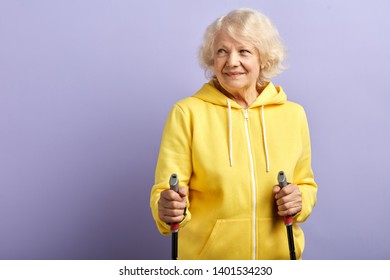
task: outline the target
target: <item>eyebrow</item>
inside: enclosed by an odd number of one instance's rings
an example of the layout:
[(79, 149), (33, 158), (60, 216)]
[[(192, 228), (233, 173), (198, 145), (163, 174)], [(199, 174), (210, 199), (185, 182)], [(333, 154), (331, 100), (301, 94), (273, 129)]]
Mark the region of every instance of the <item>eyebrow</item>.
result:
[[(243, 48), (247, 49), (251, 49), (255, 50), (256, 48), (253, 44), (249, 43), (245, 44), (241, 44), (241, 43), (236, 47), (240, 49)], [(214, 45), (219, 48), (221, 47), (226, 48), (228, 48), (228, 45), (223, 41), (221, 42), (220, 42)]]

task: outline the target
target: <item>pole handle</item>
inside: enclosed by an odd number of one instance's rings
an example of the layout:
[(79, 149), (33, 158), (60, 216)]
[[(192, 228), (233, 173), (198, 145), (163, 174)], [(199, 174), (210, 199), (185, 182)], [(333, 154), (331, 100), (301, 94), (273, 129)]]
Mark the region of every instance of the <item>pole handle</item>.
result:
[[(180, 191), (179, 190), (179, 180), (177, 174), (176, 175), (175, 173), (170, 176), (169, 185), (170, 183), (170, 189), (176, 192)], [(171, 232), (178, 232), (179, 230), (179, 223), (174, 223), (170, 225)]]
[[(279, 171), (278, 175), (278, 179), (279, 187), (282, 188), (283, 188), (288, 185), (288, 183), (284, 171)], [(291, 216), (285, 216), (284, 219), (285, 225), (292, 225), (293, 223), (293, 217)]]
[[(295, 250), (293, 232), (292, 226), (293, 222), (293, 217), (291, 216), (285, 216), (284, 218), (284, 222), (286, 226), (288, 239), (289, 250), (290, 256), (290, 260), (296, 260)], [(288, 185), (284, 171), (280, 171), (278, 174), (278, 179), (279, 187), (282, 188)]]

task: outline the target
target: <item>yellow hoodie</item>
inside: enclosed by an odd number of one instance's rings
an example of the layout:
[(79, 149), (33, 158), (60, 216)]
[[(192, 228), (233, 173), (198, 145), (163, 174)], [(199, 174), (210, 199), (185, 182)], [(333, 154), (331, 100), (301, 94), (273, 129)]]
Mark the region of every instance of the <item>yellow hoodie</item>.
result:
[(317, 185), (314, 180), (311, 164), (310, 137), (305, 112), (300, 105), (287, 101), (286, 95), (281, 88), (269, 83), (252, 105), (246, 110), (214, 88), (213, 82), (208, 82), (194, 95), (177, 102), (173, 107), (167, 120), (162, 138), (155, 176), (155, 183), (151, 192), (150, 206), (159, 231), (165, 235), (170, 234), (170, 227), (159, 219), (157, 205), (162, 190), (169, 188), (169, 178), (172, 173), (176, 173), (180, 181), (179, 185), (189, 187), (186, 218), (182, 221), (179, 233), (179, 259), (289, 259), (288, 240), (283, 218), (278, 216), (272, 191), (272, 187), (277, 184), (277, 173), (282, 170), (286, 173), (287, 180), (298, 185), (302, 193), (303, 207), (301, 212), (294, 217), (294, 237), (297, 259), (301, 258), (304, 247), (304, 236), (300, 227), (296, 224), (304, 221), (308, 218), (316, 202)]

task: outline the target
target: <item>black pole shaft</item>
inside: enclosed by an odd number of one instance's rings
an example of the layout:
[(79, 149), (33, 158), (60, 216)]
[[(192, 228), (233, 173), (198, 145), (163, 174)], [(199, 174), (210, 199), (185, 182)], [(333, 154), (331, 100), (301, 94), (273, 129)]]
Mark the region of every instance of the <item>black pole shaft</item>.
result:
[(172, 260), (177, 260), (178, 254), (178, 232), (172, 232)]
[(288, 241), (290, 256), (290, 260), (296, 260), (295, 248), (294, 243), (294, 239), (293, 234), (292, 225), (287, 225), (286, 228), (287, 229)]

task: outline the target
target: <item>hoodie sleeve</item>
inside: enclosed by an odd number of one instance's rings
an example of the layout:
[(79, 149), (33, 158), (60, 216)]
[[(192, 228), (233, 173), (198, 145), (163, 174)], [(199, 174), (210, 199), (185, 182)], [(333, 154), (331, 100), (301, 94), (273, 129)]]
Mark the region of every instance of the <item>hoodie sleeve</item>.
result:
[(296, 167), (294, 171), (294, 183), (297, 184), (302, 194), (302, 208), (301, 212), (294, 216), (295, 221), (299, 223), (303, 222), (310, 216), (311, 212), (316, 203), (317, 185), (314, 180), (314, 176), (311, 165), (311, 147), (309, 129), (306, 115), (303, 109), (302, 111), (301, 124), (302, 150), (302, 153), (297, 163)]
[[(179, 105), (175, 104), (170, 113), (167, 119), (163, 133), (160, 148), (155, 174), (155, 183), (151, 191), (150, 201), (150, 205), (153, 217), (160, 233), (166, 235), (170, 234), (170, 229), (169, 225), (160, 220), (158, 213), (158, 201), (160, 197), (160, 193), (164, 190), (169, 188), (169, 179), (171, 174), (175, 173), (178, 175), (179, 183), (179, 187), (188, 187), (188, 183), (192, 172), (191, 143), (191, 124), (190, 119)], [(191, 214), (189, 208), (188, 191), (187, 200), (187, 209), (185, 219), (181, 222), (180, 227), (184, 226), (191, 218)]]

